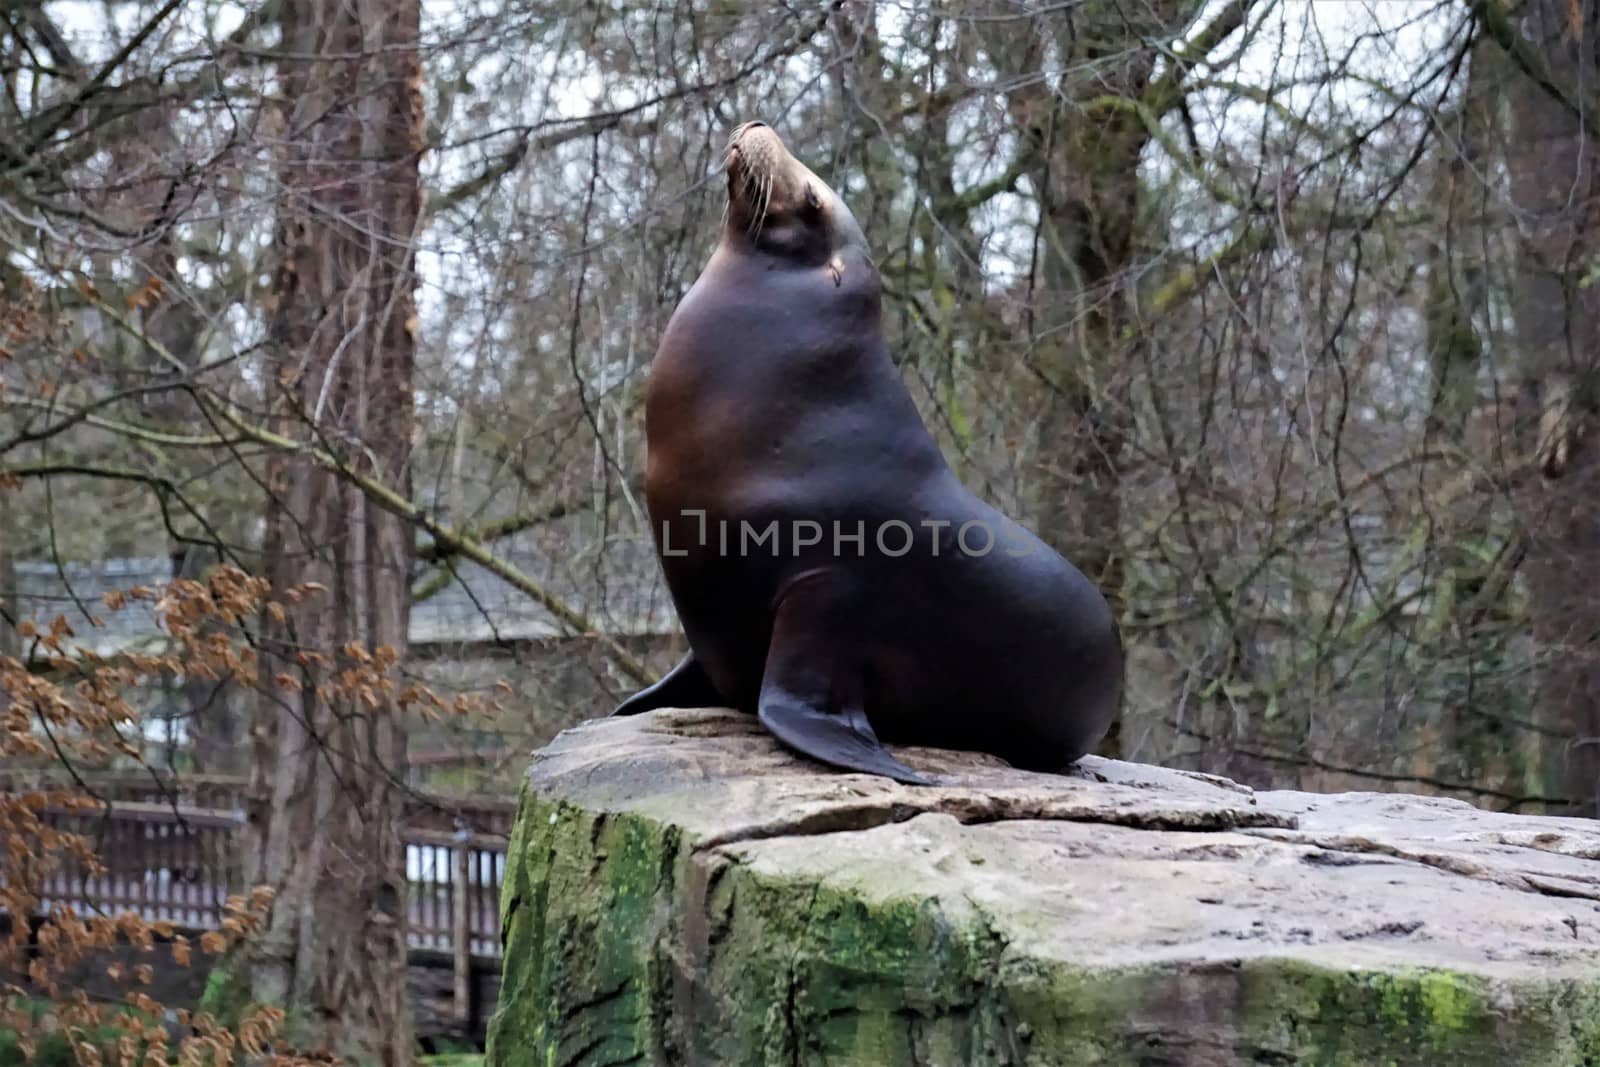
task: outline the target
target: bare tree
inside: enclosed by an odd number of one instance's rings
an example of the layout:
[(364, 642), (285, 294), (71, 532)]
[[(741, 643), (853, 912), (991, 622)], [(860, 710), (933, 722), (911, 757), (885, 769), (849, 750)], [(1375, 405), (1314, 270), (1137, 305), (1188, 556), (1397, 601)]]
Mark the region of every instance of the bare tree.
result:
[[(24, 571), (119, 555), (176, 552), (327, 590), (266, 620), (252, 754), (261, 788), (254, 862), (283, 893), (256, 990), (349, 1017), (360, 1054), (394, 1054), (374, 1021), (397, 1012), (348, 984), (334, 952), (396, 964), (399, 879), (389, 822), (408, 729), (428, 746), (500, 731), (503, 764), (644, 680), (671, 635), (626, 629), (639, 604), (656, 595), (640, 499), (642, 387), (659, 333), (714, 242), (724, 140), (741, 120), (763, 117), (850, 203), (874, 246), (891, 349), (928, 422), (964, 479), (1082, 564), (1119, 604), (1130, 656), (1129, 698), (1113, 751), (1272, 785), (1430, 789), (1505, 808), (1592, 811), (1596, 769), (1595, 621), (1575, 575), (1593, 562), (1591, 334), (1593, 63), (1579, 44), (1597, 23), (1587, 3), (1308, 5), (1278, 1), (1006, 4), (628, 7), (559, 0), (411, 7), (298, 0), (249, 10), (129, 0), (70, 23), (54, 5), (27, 5), (0, 18), (0, 469), (6, 544)], [(426, 673), (471, 691), (503, 672), (519, 697), (515, 722), (463, 729), (396, 714), (404, 688)], [(495, 668), (466, 670), (452, 647), (406, 657), (404, 614), (448, 600), (474, 614)], [(387, 681), (353, 703), (318, 689), (365, 655)], [(546, 628), (511, 635), (506, 602), (483, 599), (483, 574)], [(231, 736), (197, 716), (202, 753)]]
[(1490, 33), (1508, 50), (1504, 150), (1518, 237), (1513, 305), (1521, 382), (1522, 438), (1535, 454), (1543, 479), (1525, 479), (1518, 491), (1519, 512), (1528, 538), (1526, 572), (1533, 599), (1534, 631), (1543, 649), (1540, 689), (1543, 762), (1550, 791), (1569, 797), (1579, 810), (1600, 817), (1600, 606), (1574, 576), (1591, 572), (1600, 560), (1600, 455), (1583, 440), (1599, 404), (1600, 298), (1592, 286), (1600, 185), (1593, 131), (1594, 83), (1600, 69), (1585, 35), (1600, 15), (1595, 5), (1541, 2), (1523, 5), (1513, 21), (1492, 5), (1478, 5)]
[[(266, 622), (262, 640), (280, 655), (263, 666), (260, 711), (254, 733), (257, 843), (251, 851), (253, 878), (279, 888), (270, 924), (251, 965), (252, 992), (262, 1002), (303, 1006), (307, 1040), (362, 1062), (405, 1065), (414, 1055), (406, 1000), (405, 875), (396, 774), (404, 765), (406, 734), (397, 669), (404, 655), (414, 534), (404, 519), (379, 507), (346, 478), (287, 447), (266, 466), (272, 497), (265, 547), (270, 582), (314, 581), (327, 588), (327, 601), (307, 601)], [(418, 4), (411, 0), (354, 3), (290, 0), (282, 8), (280, 166), (272, 335), (271, 428), (285, 438), (324, 450), (341, 465), (410, 498), (416, 337), (414, 242), (420, 218), (419, 158), (424, 147)], [(382, 671), (380, 687), (341, 695), (332, 684), (345, 672), (375, 663)]]

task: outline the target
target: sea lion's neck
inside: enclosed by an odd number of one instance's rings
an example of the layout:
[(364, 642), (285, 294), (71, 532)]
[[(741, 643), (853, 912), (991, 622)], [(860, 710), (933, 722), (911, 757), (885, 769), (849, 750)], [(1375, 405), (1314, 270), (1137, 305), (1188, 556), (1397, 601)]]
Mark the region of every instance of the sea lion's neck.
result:
[(879, 313), (880, 282), (875, 265), (865, 247), (849, 244), (802, 255), (795, 255), (757, 243), (744, 234), (725, 231), (701, 275), (702, 279), (713, 276), (748, 285), (760, 284), (760, 278), (770, 278), (777, 284), (788, 286), (813, 281), (817, 287), (814, 298), (820, 306), (826, 305), (836, 312), (841, 298), (848, 304), (853, 304), (864, 296), (870, 296), (874, 317)]

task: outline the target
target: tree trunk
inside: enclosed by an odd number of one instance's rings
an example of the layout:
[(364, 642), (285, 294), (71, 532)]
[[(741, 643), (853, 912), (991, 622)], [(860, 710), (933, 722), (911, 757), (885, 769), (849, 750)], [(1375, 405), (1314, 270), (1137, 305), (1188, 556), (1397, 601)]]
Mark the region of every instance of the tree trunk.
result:
[[(16, 568), (14, 519), (4, 495), (10, 491), (0, 487), (0, 657), (20, 658), (22, 650), (20, 635), (8, 619), (18, 619), (21, 608)], [(0, 690), (0, 707), (5, 707), (6, 699), (4, 692)]]
[[(1596, 413), (1595, 355), (1600, 348), (1600, 290), (1584, 282), (1597, 250), (1597, 155), (1581, 125), (1578, 108), (1593, 108), (1592, 89), (1584, 100), (1558, 101), (1518, 75), (1507, 88), (1507, 169), (1521, 237), (1513, 305), (1526, 409), (1539, 413), (1522, 432), (1542, 472), (1521, 488), (1517, 503), (1528, 538), (1527, 575), (1543, 662), (1540, 681), (1541, 757), (1547, 792), (1565, 799), (1575, 813), (1600, 815), (1600, 662), (1595, 641), (1600, 631), (1600, 604), (1583, 578), (1600, 570), (1600, 452), (1583, 438)], [(1561, 0), (1535, 0), (1518, 10), (1518, 31), (1564, 85), (1590, 87), (1600, 70), (1582, 23), (1595, 20), (1595, 4), (1573, 5)]]
[[(1137, 26), (1115, 5), (1090, 5), (1070, 17), (1053, 19), (1038, 48), (1052, 47), (1068, 73), (1056, 84), (1028, 78), (1008, 101), (1013, 122), (1034, 160), (1027, 176), (1039, 202), (1030, 316), (1030, 357), (1046, 391), (1034, 442), (1040, 465), (1034, 510), (1040, 537), (1075, 563), (1101, 590), (1120, 617), (1123, 605), (1124, 563), (1121, 524), (1121, 470), (1123, 447), (1131, 428), (1130, 377), (1138, 331), (1131, 296), (1140, 186), (1137, 167), (1149, 135), (1131, 110), (1098, 108), (1091, 102), (1110, 94), (1138, 100), (1148, 84), (1156, 55), (1143, 41), (1157, 39), (1174, 13), (1161, 3), (1143, 12)], [(1116, 757), (1122, 753), (1120, 714), (1100, 747), (1101, 754)], [(1031, 49), (1021, 55), (1019, 70), (1038, 69), (1043, 58)]]
[[(1443, 447), (1453, 458), (1446, 486), (1475, 470), (1495, 470), (1499, 442), (1470, 432), (1479, 404), (1486, 351), (1474, 322), (1474, 313), (1487, 308), (1487, 279), (1481, 261), (1485, 239), (1484, 188), (1480, 180), (1504, 60), (1493, 43), (1482, 40), (1474, 47), (1460, 105), (1438, 117), (1443, 135), (1434, 142), (1432, 187), (1441, 225), (1426, 249), (1427, 272), (1422, 309), (1432, 386), (1425, 425), (1430, 447)], [(1438, 643), (1439, 680), (1446, 688), (1437, 725), (1439, 745), (1421, 746), (1427, 772), (1448, 780), (1481, 782), (1519, 793), (1538, 793), (1542, 787), (1523, 773), (1522, 733), (1508, 727), (1504, 695), (1479, 675), (1493, 676), (1504, 655), (1505, 621), (1498, 609), (1515, 558), (1502, 523), (1479, 494), (1446, 492), (1426, 518), (1437, 541), (1440, 572), (1427, 636)], [(1498, 542), (1504, 549), (1485, 562), (1485, 548)]]
[[(404, 655), (413, 546), (410, 530), (337, 475), (294, 455), (278, 455), (271, 464), (267, 567), (276, 590), (313, 580), (326, 588), (320, 595), (289, 603), (284, 618), (266, 620), (262, 697), (255, 726), (253, 875), (278, 891), (267, 937), (249, 967), (254, 996), (286, 1005), (301, 1025), (297, 1038), (364, 1064), (402, 1065), (414, 1057), (405, 991), (405, 869), (400, 827), (405, 734), (397, 697), (397, 662)], [(336, 453), (345, 465), (410, 497), (415, 335), (413, 240), (420, 216), (419, 160), (423, 130), (417, 0), (285, 0), (279, 74), (284, 103), (276, 248), (272, 417), (276, 431)]]
[[(22, 651), (21, 637), (12, 623), (20, 619), (20, 600), (16, 569), (19, 531), (18, 494), (14, 488), (0, 486), (0, 657), (20, 658)], [(19, 274), (4, 257), (0, 257), (0, 313), (7, 311), (9, 302), (15, 298)], [(0, 710), (9, 702), (4, 691), (0, 689)]]

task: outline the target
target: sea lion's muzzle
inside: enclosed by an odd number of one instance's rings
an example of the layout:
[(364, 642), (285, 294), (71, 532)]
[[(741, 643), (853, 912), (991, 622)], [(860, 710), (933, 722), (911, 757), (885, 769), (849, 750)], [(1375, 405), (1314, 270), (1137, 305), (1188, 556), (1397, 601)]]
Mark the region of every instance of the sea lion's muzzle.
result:
[(730, 139), (726, 165), (731, 177), (740, 174), (758, 183), (772, 174), (787, 152), (780, 138), (764, 121), (750, 121), (739, 126)]
[(868, 256), (866, 241), (849, 210), (820, 178), (792, 155), (777, 132), (761, 120), (740, 124), (729, 139), (726, 160), (728, 207), (726, 220), (731, 232), (739, 232), (760, 244), (770, 254), (813, 264), (826, 260), (834, 284), (839, 286), (844, 268), (839, 252), (850, 246)]

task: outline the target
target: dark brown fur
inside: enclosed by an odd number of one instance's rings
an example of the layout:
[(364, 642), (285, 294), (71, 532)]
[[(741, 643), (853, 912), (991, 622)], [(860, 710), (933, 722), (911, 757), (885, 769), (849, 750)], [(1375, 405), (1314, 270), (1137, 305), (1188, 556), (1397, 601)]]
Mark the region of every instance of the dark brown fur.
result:
[[(647, 501), (663, 571), (693, 652), (668, 677), (621, 705), (620, 715), (667, 706), (727, 705), (754, 713), (788, 746), (827, 763), (919, 783), (924, 779), (883, 752), (881, 741), (990, 752), (1026, 769), (1061, 770), (1096, 744), (1121, 699), (1122, 653), (1112, 612), (1090, 581), (1041, 541), (972, 495), (956, 478), (928, 433), (886, 350), (881, 328), (879, 279), (858, 224), (836, 194), (791, 156), (768, 126), (747, 123), (732, 138), (728, 164), (729, 204), (719, 247), (668, 323), (653, 364), (647, 402)], [(778, 555), (739, 538), (776, 522)], [(796, 520), (819, 524), (823, 543), (803, 546), (792, 534)], [(914, 532), (913, 548), (901, 556), (897, 522)], [(965, 523), (971, 552), (957, 543)], [(995, 547), (978, 555), (985, 531)], [(849, 535), (865, 531), (860, 551)]]

